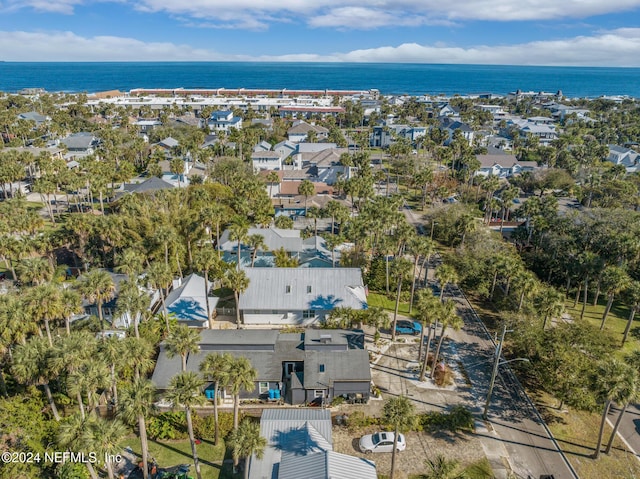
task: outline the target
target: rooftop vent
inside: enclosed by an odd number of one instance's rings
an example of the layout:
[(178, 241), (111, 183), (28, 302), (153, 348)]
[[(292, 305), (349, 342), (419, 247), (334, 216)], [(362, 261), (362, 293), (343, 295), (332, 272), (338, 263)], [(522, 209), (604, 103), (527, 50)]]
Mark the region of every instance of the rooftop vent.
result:
[(332, 338), (331, 335), (332, 334), (321, 334), (320, 337), (320, 341), (322, 344), (326, 344), (331, 343)]

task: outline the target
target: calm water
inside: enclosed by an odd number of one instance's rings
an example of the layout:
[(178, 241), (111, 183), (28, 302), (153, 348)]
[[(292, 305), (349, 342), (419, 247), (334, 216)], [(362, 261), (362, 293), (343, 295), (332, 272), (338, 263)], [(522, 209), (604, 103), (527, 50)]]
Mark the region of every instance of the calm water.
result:
[(640, 98), (640, 68), (546, 67), (519, 66), (400, 64), (292, 63), (171, 62), (161, 63), (32, 63), (0, 62), (0, 91), (13, 92), (29, 87), (40, 87), (49, 91), (92, 92), (114, 89), (126, 91), (135, 88), (199, 88), (334, 89), (380, 90), (384, 94), (467, 94), (487, 92), (505, 94), (516, 89), (555, 92), (560, 89), (567, 97), (595, 97), (603, 95), (627, 95)]

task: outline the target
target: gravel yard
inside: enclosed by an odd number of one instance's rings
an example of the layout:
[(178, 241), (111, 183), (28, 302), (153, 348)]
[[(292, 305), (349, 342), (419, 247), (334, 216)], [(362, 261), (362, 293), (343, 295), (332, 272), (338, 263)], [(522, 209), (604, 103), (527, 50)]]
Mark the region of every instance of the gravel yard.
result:
[[(457, 459), (463, 466), (485, 458), (481, 442), (472, 435), (467, 434), (453, 435), (439, 434), (435, 436), (425, 433), (410, 432), (405, 435), (407, 443), (406, 450), (398, 453), (396, 475), (398, 479), (406, 478), (411, 474), (417, 474), (426, 472), (425, 459), (435, 459), (440, 453), (448, 458)], [(391, 467), (391, 453), (381, 453), (365, 455), (359, 451), (358, 446), (359, 439), (362, 435), (372, 433), (378, 430), (375, 426), (364, 428), (360, 431), (350, 432), (346, 427), (334, 426), (333, 431), (333, 447), (334, 451), (371, 460), (376, 463), (378, 474), (388, 475)]]

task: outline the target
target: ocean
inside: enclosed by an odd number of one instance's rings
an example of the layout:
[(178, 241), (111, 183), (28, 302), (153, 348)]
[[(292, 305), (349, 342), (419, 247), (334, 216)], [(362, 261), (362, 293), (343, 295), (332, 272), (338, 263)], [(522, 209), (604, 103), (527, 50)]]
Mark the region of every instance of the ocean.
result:
[(115, 89), (126, 91), (136, 88), (179, 88), (315, 89), (378, 90), (383, 94), (443, 94), (447, 95), (487, 93), (504, 94), (514, 90), (555, 92), (561, 90), (566, 97), (598, 97), (604, 95), (624, 95), (640, 98), (640, 68), (552, 67), (520, 66), (417, 64), (307, 63), (205, 62), (57, 63), (0, 62), (0, 91), (16, 92), (24, 88), (37, 87), (52, 92), (95, 92)]

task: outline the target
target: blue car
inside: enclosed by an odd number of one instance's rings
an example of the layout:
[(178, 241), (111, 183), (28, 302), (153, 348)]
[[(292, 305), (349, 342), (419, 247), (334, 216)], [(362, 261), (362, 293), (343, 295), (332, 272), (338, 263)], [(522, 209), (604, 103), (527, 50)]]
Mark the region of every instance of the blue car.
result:
[(396, 328), (395, 329), (397, 334), (410, 334), (417, 335), (421, 334), (422, 330), (422, 326), (419, 322), (415, 321), (407, 320), (398, 320), (396, 324)]

